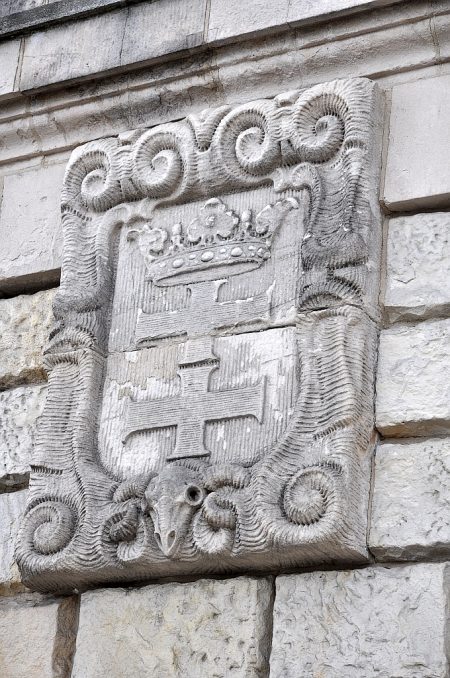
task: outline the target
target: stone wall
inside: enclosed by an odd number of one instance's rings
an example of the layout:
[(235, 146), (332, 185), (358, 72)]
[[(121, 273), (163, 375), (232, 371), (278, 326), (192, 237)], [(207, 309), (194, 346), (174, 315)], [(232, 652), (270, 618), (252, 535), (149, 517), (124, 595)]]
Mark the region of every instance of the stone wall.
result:
[[(139, 676), (318, 678), (442, 678), (449, 676), (450, 490), (450, 164), (450, 8), (446, 0), (416, 1), (321, 0), (317, 2), (267, 0), (231, 1), (76, 2), (69, 11), (67, 1), (23, 1), (0, 13), (0, 198), (0, 665), (1, 678), (32, 676), (43, 678), (117, 678)], [(59, 195), (66, 161), (73, 147), (89, 140), (171, 120), (211, 106), (244, 101), (337, 78), (363, 75), (376, 80), (385, 95), (383, 168), (380, 198), (385, 218), (381, 332), (376, 387), (376, 421), (379, 438), (373, 465), (369, 544), (373, 562), (360, 568), (163, 583), (129, 588), (104, 588), (60, 598), (32, 593), (21, 584), (12, 548), (26, 499), (28, 474), (37, 420), (42, 411), (46, 389), (42, 358), (61, 261)]]

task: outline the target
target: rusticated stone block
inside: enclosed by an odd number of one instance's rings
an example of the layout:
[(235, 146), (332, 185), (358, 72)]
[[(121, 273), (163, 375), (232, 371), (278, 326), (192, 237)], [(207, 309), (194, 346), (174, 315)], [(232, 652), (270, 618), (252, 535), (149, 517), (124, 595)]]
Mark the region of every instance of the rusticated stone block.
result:
[(450, 431), (450, 364), (448, 359), (450, 342), (450, 320), (436, 320), (413, 325), (395, 326), (381, 333), (380, 343), (377, 382), (376, 420), (378, 429), (384, 436), (426, 436), (430, 434), (444, 434)]
[(62, 241), (60, 221), (60, 195), (65, 167), (64, 163), (36, 167), (5, 176), (0, 217), (0, 236), (2, 244), (2, 255), (0, 261), (0, 290), (14, 293), (18, 289), (27, 289), (26, 285), (50, 284), (57, 283), (61, 263)]
[(392, 102), (384, 197), (386, 205), (393, 210), (401, 210), (422, 207), (435, 207), (448, 204), (450, 199), (450, 167), (448, 161), (448, 149), (450, 142), (450, 127), (448, 123), (448, 111), (450, 104), (450, 75), (446, 74), (438, 77), (421, 79), (395, 86), (392, 91)]
[(418, 440), (399, 443), (384, 443), (379, 446), (376, 453), (374, 489), (373, 494), (371, 526), (369, 543), (371, 550), (378, 559), (416, 559), (424, 557), (445, 556), (450, 554), (450, 525), (448, 519), (450, 476), (450, 438)]
[(20, 476), (29, 472), (29, 465), (32, 453), (35, 436), (36, 422), (43, 410), (47, 388), (47, 384), (39, 384), (30, 386), (20, 386), (0, 393), (0, 486), (8, 481), (10, 476)]
[(4, 678), (22, 678), (26, 676), (40, 678), (62, 678), (70, 675), (75, 641), (77, 613), (77, 600), (73, 596), (64, 599), (46, 598), (33, 594), (24, 594), (15, 599), (7, 598), (0, 599), (0, 675)]
[(14, 550), (15, 542), (20, 522), (25, 506), (28, 490), (22, 490), (15, 492), (0, 494), (0, 586), (5, 585), (9, 586), (18, 583), (20, 579), (18, 570), (14, 560)]
[(394, 218), (389, 221), (387, 252), (387, 274), (385, 298), (384, 304), (387, 317), (391, 322), (419, 318), (426, 318), (450, 313), (450, 213), (428, 213)]
[(193, 583), (156, 585), (138, 589), (104, 589), (83, 594), (81, 600), (79, 629), (72, 678), (137, 678), (143, 676), (165, 676), (190, 678), (227, 676), (239, 678), (266, 675), (269, 647), (271, 584), (268, 580), (241, 577), (224, 581), (202, 580)]
[(52, 305), (55, 290), (47, 290), (31, 295), (22, 295), (8, 299), (0, 300), (0, 388), (6, 388), (17, 384), (43, 380), (45, 376), (42, 361), (42, 351), (47, 339), (53, 318)]
[(449, 573), (449, 566), (445, 564), (416, 564), (406, 566), (376, 567), (350, 571), (315, 572), (278, 577), (274, 614), (274, 630), (271, 660), (271, 677), (282, 678), (389, 678), (397, 676), (404, 678), (447, 678), (448, 617), (446, 609)]

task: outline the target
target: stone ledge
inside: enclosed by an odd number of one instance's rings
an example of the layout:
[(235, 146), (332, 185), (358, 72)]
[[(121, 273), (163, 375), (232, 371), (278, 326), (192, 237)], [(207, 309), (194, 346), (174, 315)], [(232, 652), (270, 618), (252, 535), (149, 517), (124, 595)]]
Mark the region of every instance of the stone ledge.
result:
[(376, 426), (383, 435), (389, 437), (404, 437), (438, 435), (450, 434), (450, 364), (448, 359), (450, 342), (450, 318), (413, 324), (397, 325), (382, 332), (380, 338), (376, 388)]
[(394, 218), (389, 221), (387, 248), (387, 269), (386, 288), (384, 304), (386, 317), (390, 321), (422, 319), (450, 315), (450, 212), (436, 212)]
[[(120, 133), (133, 128), (151, 126), (211, 107), (275, 95), (280, 91), (307, 87), (320, 82), (348, 76), (348, 62), (353, 64), (352, 75), (381, 78), (392, 74), (440, 63), (442, 54), (450, 48), (449, 13), (435, 18), (434, 13), (442, 10), (434, 4), (432, 13), (428, 2), (410, 6), (402, 5), (354, 15), (325, 24), (318, 23), (303, 31), (291, 31), (256, 41), (209, 49), (203, 56), (188, 55), (163, 63), (130, 65), (127, 74), (116, 72), (98, 72), (91, 75), (96, 82), (76, 83), (63, 89), (51, 88), (39, 93), (27, 94), (0, 109), (0, 136), (3, 142), (0, 152), (0, 165), (14, 160), (65, 151), (89, 140)], [(438, 55), (430, 30), (431, 19), (440, 21), (440, 50)]]
[[(269, 0), (261, 4), (261, 0), (249, 0), (246, 4), (250, 11), (249, 16), (241, 17), (240, 22), (234, 23), (233, 5), (224, 16), (220, 2), (213, 1), (209, 15), (208, 34), (210, 39), (218, 30), (232, 36), (240, 35), (254, 25), (253, 30), (274, 28), (278, 25), (289, 24), (293, 22), (307, 22), (322, 16), (326, 17), (364, 10), (370, 10), (380, 6), (391, 5), (401, 2), (401, 0), (318, 0), (305, 7), (302, 0), (289, 1)], [(82, 18), (143, 2), (143, 0), (75, 0), (49, 0), (47, 4), (42, 0), (30, 6), (26, 0), (9, 0), (4, 0), (5, 6), (0, 8), (0, 38), (25, 33), (60, 23)], [(263, 4), (266, 12), (260, 12)], [(154, 4), (163, 0), (152, 0)], [(241, 10), (243, 3), (239, 3)]]
[(9, 299), (0, 299), (0, 389), (8, 388), (19, 384), (43, 381), (46, 377), (42, 357), (43, 349), (47, 341), (51, 325), (53, 321), (52, 304), (55, 290), (51, 289), (30, 295), (23, 295)]
[(143, 676), (182, 676), (186, 678), (198, 678), (202, 676), (217, 676), (259, 678), (266, 674), (268, 668), (269, 636), (271, 625), (271, 598), (272, 584), (268, 579), (240, 578), (224, 580), (200, 580), (192, 583), (156, 585), (133, 589), (106, 589), (89, 592), (81, 596), (79, 629), (72, 678), (110, 678), (115, 675), (136, 678)]
[(399, 676), (403, 678), (447, 678), (449, 623), (447, 612), (449, 564), (417, 564), (386, 567), (381, 566), (351, 571), (316, 572), (278, 577), (276, 587), (271, 673), (274, 677), (293, 678), (319, 676), (323, 678), (361, 678), (375, 675), (380, 678)]
[(410, 440), (402, 442), (384, 442), (378, 446), (375, 459), (374, 482), (369, 548), (378, 560), (414, 560), (446, 557), (450, 556), (450, 524), (448, 520), (450, 477), (450, 438), (439, 439)]

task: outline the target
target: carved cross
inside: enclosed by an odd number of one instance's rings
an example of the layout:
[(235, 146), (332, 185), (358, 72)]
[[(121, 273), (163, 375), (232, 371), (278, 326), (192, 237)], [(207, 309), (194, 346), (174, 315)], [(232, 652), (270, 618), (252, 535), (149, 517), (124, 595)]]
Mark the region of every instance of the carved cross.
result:
[(153, 340), (187, 334), (188, 338), (208, 334), (211, 330), (266, 318), (268, 313), (270, 299), (267, 293), (260, 294), (250, 298), (223, 302), (217, 302), (219, 288), (228, 281), (207, 281), (189, 285), (191, 295), (189, 304), (187, 308), (170, 312), (148, 314), (144, 313), (139, 316), (136, 331), (136, 342), (139, 343), (145, 340)]
[(217, 361), (200, 365), (180, 365), (181, 389), (180, 395), (165, 398), (142, 401), (130, 401), (127, 408), (124, 441), (132, 433), (144, 430), (150, 430), (172, 426), (177, 426), (176, 445), (170, 459), (205, 456), (210, 454), (204, 445), (204, 422), (252, 416), (261, 422), (263, 414), (265, 384), (263, 380), (252, 386), (222, 391), (208, 391), (210, 373), (219, 366)]
[(219, 361), (217, 359), (201, 364), (180, 364), (181, 394), (172, 397), (141, 401), (130, 401), (127, 408), (124, 441), (132, 433), (173, 426), (177, 426), (177, 432), (175, 450), (169, 459), (181, 459), (185, 457), (202, 457), (210, 454), (205, 447), (203, 436), (205, 422), (251, 416), (261, 423), (263, 415), (265, 384), (263, 379), (254, 385), (225, 391), (208, 391), (210, 373), (217, 368)]

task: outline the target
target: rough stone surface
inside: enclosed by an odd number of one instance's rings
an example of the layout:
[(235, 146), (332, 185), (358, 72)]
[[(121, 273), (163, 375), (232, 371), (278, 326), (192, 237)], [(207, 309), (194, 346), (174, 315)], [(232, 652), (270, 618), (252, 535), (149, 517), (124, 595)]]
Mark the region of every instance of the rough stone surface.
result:
[(50, 328), (53, 319), (52, 304), (55, 290), (47, 290), (30, 295), (22, 295), (8, 299), (0, 300), (0, 388), (6, 388), (17, 384), (43, 380), (45, 376), (42, 361), (43, 348), (47, 341)]
[(27, 386), (20, 386), (0, 392), (0, 486), (10, 484), (10, 478), (14, 483), (14, 476), (22, 476), (30, 471), (29, 466), (34, 445), (37, 419), (42, 414), (47, 390), (47, 384), (39, 384)]
[(237, 578), (224, 581), (202, 580), (193, 583), (156, 585), (138, 589), (107, 589), (84, 593), (81, 598), (79, 629), (72, 678), (139, 678), (143, 675), (181, 677), (185, 678), (258, 677), (266, 676), (270, 643), (271, 583), (266, 579)]
[(15, 287), (57, 281), (61, 262), (62, 245), (60, 205), (60, 197), (65, 164), (51, 164), (4, 176), (3, 197), (0, 214), (0, 240), (2, 244), (2, 255), (0, 261), (0, 291), (14, 291)]
[(63, 599), (45, 598), (34, 594), (23, 594), (15, 599), (7, 598), (0, 599), (0, 675), (4, 678), (22, 678), (26, 676), (41, 678), (65, 678), (70, 675), (72, 663), (76, 629), (77, 611), (77, 600), (72, 597)]
[(436, 207), (450, 203), (450, 167), (448, 161), (447, 149), (450, 145), (450, 127), (448, 119), (448, 111), (450, 107), (450, 73), (441, 76), (398, 85), (392, 89), (392, 104), (384, 195), (385, 204), (392, 210), (400, 210), (425, 207)]
[(450, 363), (448, 358), (450, 342), (450, 320), (435, 320), (412, 325), (395, 326), (381, 333), (377, 376), (376, 421), (378, 430), (385, 436), (425, 436), (431, 434), (444, 434), (450, 431)]
[(14, 585), (20, 581), (20, 576), (14, 558), (14, 548), (19, 526), (24, 509), (28, 492), (26, 489), (14, 492), (0, 494), (0, 587)]
[(378, 559), (388, 560), (393, 559), (412, 560), (429, 557), (450, 555), (450, 524), (448, 519), (450, 506), (450, 438), (443, 439), (430, 439), (390, 443), (386, 442), (379, 445), (376, 452), (371, 524), (369, 544), (371, 550)]
[(450, 314), (450, 213), (440, 212), (393, 218), (389, 222), (387, 249), (387, 275), (384, 305), (387, 317), (390, 321), (407, 320)]
[(271, 674), (275, 678), (382, 678), (448, 678), (448, 622), (447, 603), (449, 576), (448, 564), (417, 564), (416, 565), (368, 568), (363, 570), (319, 572), (278, 577), (275, 600)]

